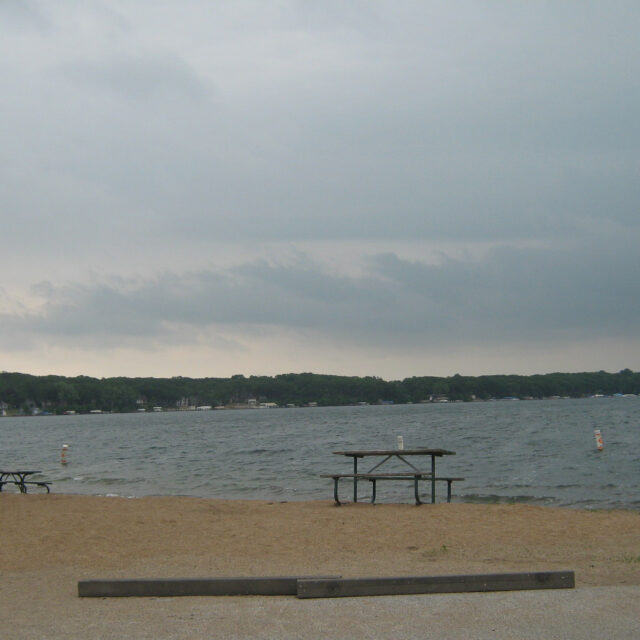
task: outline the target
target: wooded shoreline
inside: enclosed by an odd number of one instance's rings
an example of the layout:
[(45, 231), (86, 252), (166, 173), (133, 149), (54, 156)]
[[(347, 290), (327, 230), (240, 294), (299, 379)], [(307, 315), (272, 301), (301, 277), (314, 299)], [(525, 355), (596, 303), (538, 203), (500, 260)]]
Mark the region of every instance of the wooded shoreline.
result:
[(5, 372), (0, 372), (0, 415), (31, 415), (35, 413), (96, 412), (121, 412), (200, 408), (267, 406), (291, 407), (308, 406), (339, 406), (363, 404), (400, 404), (434, 402), (480, 401), (510, 399), (575, 398), (606, 396), (637, 396), (640, 392), (640, 373), (625, 369), (617, 373), (598, 372), (537, 374), (528, 376), (502, 375), (434, 377), (430, 376), (406, 378), (399, 381), (386, 381), (377, 377), (362, 377), (301, 373), (291, 373), (272, 376), (251, 376), (235, 375), (229, 378), (191, 378), (179, 376), (170, 378), (108, 378), (44, 376)]

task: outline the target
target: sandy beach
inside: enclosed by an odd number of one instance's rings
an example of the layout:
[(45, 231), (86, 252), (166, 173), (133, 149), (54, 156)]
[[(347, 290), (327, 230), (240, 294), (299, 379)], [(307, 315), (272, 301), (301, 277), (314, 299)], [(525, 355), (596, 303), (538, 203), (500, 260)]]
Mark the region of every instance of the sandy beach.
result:
[[(78, 599), (77, 580), (111, 578), (200, 577), (339, 574), (346, 577), (478, 573), (559, 570), (575, 570), (577, 589), (638, 594), (640, 583), (640, 513), (631, 511), (591, 511), (516, 505), (439, 504), (417, 507), (409, 504), (349, 505), (335, 507), (331, 501), (297, 502), (233, 501), (175, 497), (153, 497), (134, 499), (62, 495), (24, 495), (0, 493), (1, 544), (0, 549), (0, 628), (2, 637), (25, 638), (147, 637), (305, 637), (295, 626), (270, 636), (259, 617), (275, 609), (313, 612), (339, 606), (341, 614), (353, 609), (352, 617), (374, 606), (381, 612), (385, 601), (400, 602), (425, 602), (424, 597), (350, 599), (312, 604), (286, 598), (248, 598)], [(528, 597), (523, 595), (476, 594), (486, 603)], [(564, 592), (547, 592), (540, 596), (556, 603), (569, 596)], [(428, 603), (453, 603), (456, 596), (428, 596)], [(220, 609), (213, 617), (218, 634), (212, 634), (210, 625), (200, 626)], [(321, 633), (326, 637), (334, 637), (328, 626)], [(361, 637), (355, 631), (342, 637)]]

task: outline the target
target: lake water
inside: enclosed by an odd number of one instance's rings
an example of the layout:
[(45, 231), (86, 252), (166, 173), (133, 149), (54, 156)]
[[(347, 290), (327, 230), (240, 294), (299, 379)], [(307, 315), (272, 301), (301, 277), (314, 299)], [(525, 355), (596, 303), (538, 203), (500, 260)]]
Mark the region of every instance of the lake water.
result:
[[(466, 477), (465, 482), (454, 484), (454, 502), (511, 502), (591, 508), (640, 508), (640, 397), (443, 404), (116, 414), (0, 418), (0, 468), (42, 469), (42, 476), (53, 481), (53, 492), (127, 496), (168, 495), (277, 500), (332, 499), (332, 480), (318, 477), (323, 472), (351, 472), (351, 459), (331, 454), (335, 450), (395, 448), (398, 434), (403, 436), (405, 448), (445, 448), (457, 453), (437, 460), (438, 474)], [(378, 502), (412, 502), (412, 490), (407, 483), (382, 483), (378, 488)], [(601, 429), (605, 451), (596, 451), (594, 429)], [(66, 467), (59, 464), (62, 443), (69, 444)], [(343, 497), (350, 498), (349, 486), (345, 483)], [(363, 500), (370, 487), (362, 486)], [(446, 485), (439, 488), (441, 500)]]

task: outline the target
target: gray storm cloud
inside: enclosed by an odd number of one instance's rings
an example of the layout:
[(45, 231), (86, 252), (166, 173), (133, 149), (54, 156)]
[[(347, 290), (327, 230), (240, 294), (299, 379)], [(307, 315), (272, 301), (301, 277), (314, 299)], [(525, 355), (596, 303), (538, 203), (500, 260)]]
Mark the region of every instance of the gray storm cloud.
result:
[(379, 254), (370, 259), (367, 273), (360, 276), (335, 275), (325, 266), (299, 256), (294, 263), (251, 262), (223, 271), (204, 271), (184, 274), (166, 273), (150, 281), (78, 284), (57, 289), (44, 282), (35, 291), (45, 301), (36, 313), (3, 316), (3, 324), (19, 331), (68, 340), (93, 338), (98, 347), (106, 335), (126, 339), (151, 340), (171, 336), (184, 341), (195, 339), (202, 328), (235, 325), (246, 327), (278, 326), (296, 330), (317, 329), (369, 346), (384, 340), (392, 344), (422, 343), (499, 342), (516, 344), (530, 340), (558, 342), (570, 336), (595, 339), (605, 325), (615, 337), (633, 337), (640, 320), (640, 285), (636, 276), (640, 271), (640, 257), (630, 252), (613, 253), (594, 247), (580, 246), (571, 252), (548, 249), (495, 249), (479, 260), (447, 259), (438, 264), (404, 260), (393, 254)]
[[(126, 342), (161, 349), (162, 341), (192, 340), (216, 325), (229, 330), (267, 327), (337, 336), (356, 345), (437, 344), (555, 341), (609, 337), (635, 341), (640, 195), (640, 84), (640, 12), (634, 2), (493, 3), (389, 2), (205, 2), (53, 4), (28, 0), (0, 3), (0, 71), (4, 80), (0, 108), (0, 221), (4, 242), (0, 255), (2, 306), (0, 341), (7, 349), (26, 348), (49, 339), (98, 347)], [(329, 258), (342, 243), (349, 243), (353, 272)], [(438, 263), (426, 258), (446, 244)], [(47, 280), (50, 290), (28, 286)], [(301, 252), (298, 260), (288, 259), (292, 248)]]

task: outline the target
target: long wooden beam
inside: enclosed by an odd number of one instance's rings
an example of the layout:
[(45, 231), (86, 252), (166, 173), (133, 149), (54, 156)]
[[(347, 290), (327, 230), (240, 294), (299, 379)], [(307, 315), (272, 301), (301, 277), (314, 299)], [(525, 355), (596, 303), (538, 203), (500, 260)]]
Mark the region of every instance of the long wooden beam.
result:
[[(298, 576), (279, 576), (277, 577), (237, 577), (215, 578), (158, 579), (87, 580), (78, 582), (78, 596), (83, 597), (163, 597), (196, 596), (253, 595), (297, 595), (297, 580), (305, 578)], [(340, 576), (324, 576), (324, 578), (336, 579)]]
[(297, 598), (309, 598), (389, 595), (503, 591), (539, 589), (559, 589), (575, 587), (574, 571), (558, 571), (556, 572), (539, 572), (500, 574), (402, 577), (348, 579), (322, 578), (307, 578), (298, 580)]
[(338, 576), (293, 576), (164, 579), (87, 580), (78, 582), (78, 596), (83, 597), (168, 597), (191, 596), (258, 595), (295, 595), (299, 598), (307, 598), (419, 594), (575, 588), (575, 576), (573, 571), (557, 571), (502, 574), (385, 577), (343, 579)]

